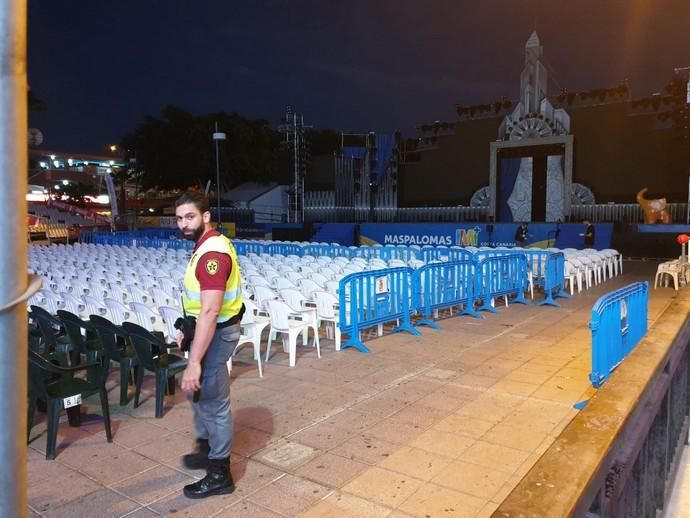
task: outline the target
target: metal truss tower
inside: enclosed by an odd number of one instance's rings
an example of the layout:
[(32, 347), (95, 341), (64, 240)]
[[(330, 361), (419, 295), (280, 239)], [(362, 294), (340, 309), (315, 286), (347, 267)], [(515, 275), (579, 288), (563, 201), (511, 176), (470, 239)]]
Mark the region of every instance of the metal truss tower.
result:
[(309, 159), (308, 143), (306, 141), (304, 135), (305, 129), (312, 127), (305, 125), (303, 115), (299, 115), (295, 113), (292, 106), (287, 106), (286, 114), (278, 128), (284, 135), (284, 143), (291, 147), (293, 167), (293, 184), (289, 190), (288, 205), (288, 222), (296, 223), (300, 223), (304, 221), (304, 178)]

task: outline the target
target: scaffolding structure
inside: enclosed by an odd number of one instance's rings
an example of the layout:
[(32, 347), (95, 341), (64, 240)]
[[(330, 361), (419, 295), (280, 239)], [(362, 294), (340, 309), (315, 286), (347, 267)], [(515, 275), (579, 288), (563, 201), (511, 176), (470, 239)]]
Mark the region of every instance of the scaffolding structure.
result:
[(304, 124), (304, 119), (303, 115), (295, 113), (292, 106), (287, 106), (286, 114), (278, 128), (284, 135), (284, 144), (290, 147), (292, 153), (293, 177), (293, 183), (288, 192), (288, 222), (295, 223), (300, 223), (304, 221), (304, 179), (309, 160), (308, 153), (309, 155), (308, 144), (304, 137), (305, 129), (312, 127)]

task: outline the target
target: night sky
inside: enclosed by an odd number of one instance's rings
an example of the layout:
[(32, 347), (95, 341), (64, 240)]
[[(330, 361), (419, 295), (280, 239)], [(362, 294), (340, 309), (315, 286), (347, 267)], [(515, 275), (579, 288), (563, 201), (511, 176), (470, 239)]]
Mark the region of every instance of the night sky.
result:
[(165, 104), (176, 104), (196, 114), (218, 111), (235, 112), (249, 118), (264, 118), (276, 125), (290, 103), (315, 127), (349, 131), (403, 132), (408, 137), (420, 123), (455, 120), (455, 104), (467, 105), (517, 97), (525, 43), (535, 25), (541, 39), (550, 76), (549, 93), (556, 94), (562, 86), (573, 91), (613, 86), (628, 78), (635, 99), (661, 90), (677, 67), (690, 66), (690, 0), (360, 0), (241, 0), (120, 0), (113, 2), (86, 0), (29, 0), (28, 26), (29, 82), (34, 93), (46, 106), (46, 112), (30, 114), (30, 125), (44, 131), (44, 149), (98, 153), (136, 127), (145, 115), (158, 115)]

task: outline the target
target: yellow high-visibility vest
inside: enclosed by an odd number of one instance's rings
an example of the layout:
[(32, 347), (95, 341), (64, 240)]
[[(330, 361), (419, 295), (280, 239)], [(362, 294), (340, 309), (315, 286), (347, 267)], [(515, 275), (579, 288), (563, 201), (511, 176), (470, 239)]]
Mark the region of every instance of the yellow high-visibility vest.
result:
[[(207, 238), (193, 254), (187, 266), (183, 281), (184, 290), (183, 299), (183, 304), (186, 314), (197, 317), (201, 312), (201, 293), (200, 284), (195, 274), (198, 261), (205, 253), (213, 251), (227, 254), (231, 257), (232, 263), (231, 273), (226, 282), (224, 298), (217, 320), (218, 323), (224, 322), (239, 313), (243, 302), (239, 264), (235, 249), (227, 237), (220, 235)], [(206, 265), (207, 269), (213, 267), (213, 263)]]

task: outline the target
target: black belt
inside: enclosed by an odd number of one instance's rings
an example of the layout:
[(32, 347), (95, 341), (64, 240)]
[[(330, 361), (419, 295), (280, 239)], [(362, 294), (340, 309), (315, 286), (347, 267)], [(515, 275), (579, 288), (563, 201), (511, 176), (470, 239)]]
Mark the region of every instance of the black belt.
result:
[(222, 329), (239, 323), (242, 317), (238, 318), (237, 319), (237, 315), (226, 321), (222, 322), (218, 322), (216, 325), (216, 329)]
[[(238, 314), (235, 315), (229, 319), (225, 321), (216, 323), (216, 329), (221, 329), (229, 327), (240, 323), (245, 311), (245, 306), (243, 304)], [(196, 323), (196, 318), (189, 316), (186, 318), (192, 318)]]

